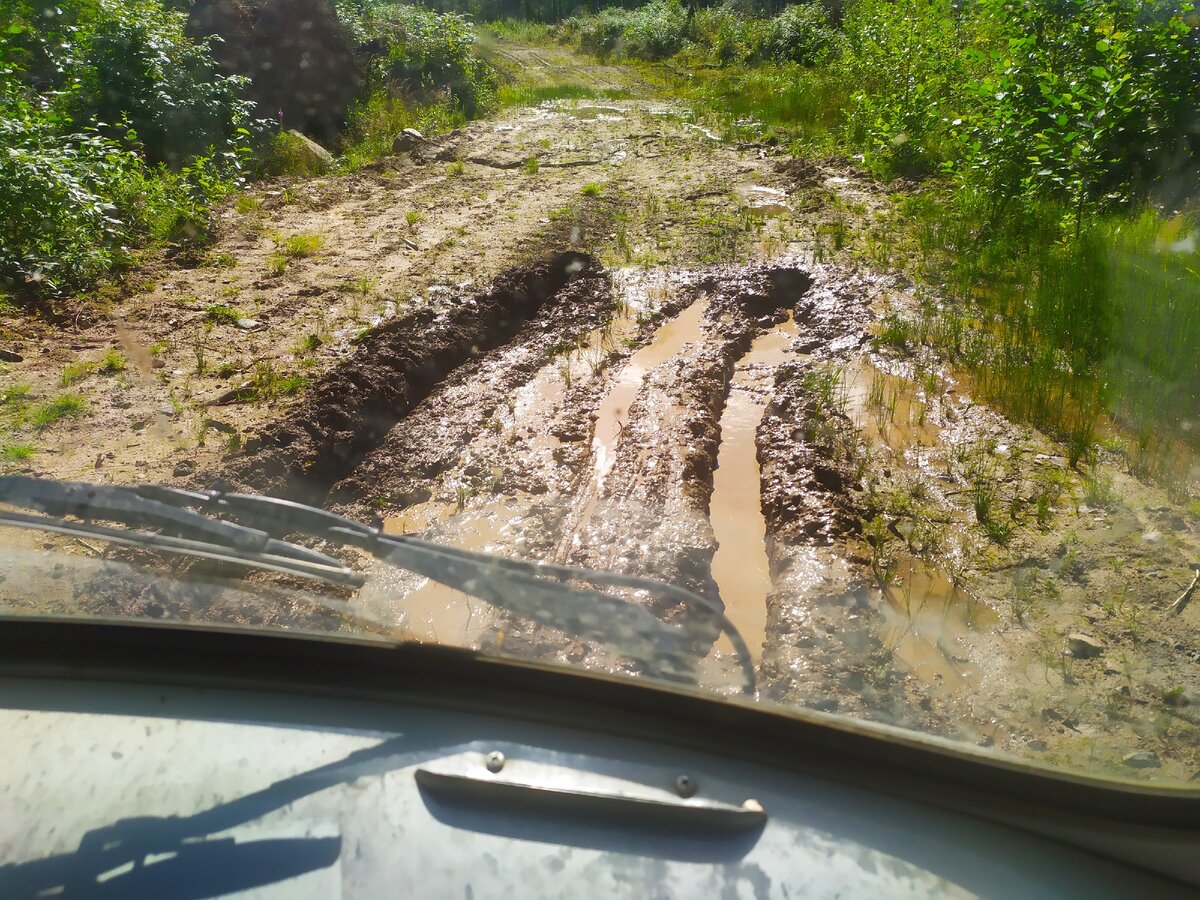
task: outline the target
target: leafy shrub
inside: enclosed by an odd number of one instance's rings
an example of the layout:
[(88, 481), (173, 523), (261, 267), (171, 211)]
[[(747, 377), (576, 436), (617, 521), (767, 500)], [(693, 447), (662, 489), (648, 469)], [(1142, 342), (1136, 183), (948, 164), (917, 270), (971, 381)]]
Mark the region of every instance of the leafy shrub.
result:
[(249, 127), (251, 104), (240, 96), (247, 79), (220, 74), (205, 42), (194, 42), (184, 34), (185, 15), (165, 7), (157, 0), (98, 0), (98, 18), (76, 36), (76, 50), (65, 70), (66, 106), (75, 122), (101, 122), (113, 138), (135, 142), (151, 163), (163, 162), (177, 170), (199, 155), (244, 146), (242, 131)]
[(495, 70), (476, 52), (476, 34), (471, 22), (461, 15), (436, 12), (416, 6), (397, 5), (376, 0), (345, 0), (339, 6), (339, 14), (350, 23), (351, 30), (363, 47), (372, 53), (372, 83), (376, 88), (386, 87), (392, 95), (423, 103), (454, 103), (469, 117), (477, 116), (491, 106), (496, 86)]
[(0, 145), (7, 151), (0, 154), (0, 277), (15, 287), (23, 285), (51, 292), (85, 283), (123, 259), (122, 241), (128, 230), (115, 201), (136, 191), (143, 179), (140, 163), (133, 154), (96, 133), (58, 134), (55, 123), (39, 110), (10, 95), (0, 108)]
[(770, 27), (767, 21), (743, 17), (728, 5), (721, 6), (698, 10), (693, 17), (688, 32), (688, 37), (702, 54), (707, 53), (717, 64), (724, 65), (762, 58)]
[(628, 54), (650, 60), (661, 60), (673, 55), (683, 47), (687, 26), (687, 14), (680, 0), (651, 0), (651, 2), (635, 10), (629, 18), (624, 35), (625, 49)]
[(962, 108), (962, 91), (966, 78), (951, 0), (862, 0), (849, 11), (845, 24), (849, 75), (860, 87), (851, 100), (848, 119), (850, 141), (866, 150), (868, 164), (884, 174), (918, 174), (936, 168), (946, 156), (948, 125)]
[(130, 248), (144, 239), (182, 241), (205, 239), (211, 231), (210, 204), (236, 184), (250, 151), (245, 104), (236, 97), (241, 81), (217, 75), (205, 47), (184, 37), (181, 17), (148, 0), (107, 0), (45, 9), (7, 0), (8, 27), (0, 35), (0, 144), (7, 152), (0, 156), (0, 279), (14, 289), (53, 294), (84, 287), (130, 258)]
[(978, 80), (962, 130), (969, 152), (968, 168), (992, 194), (1056, 197), (1074, 206), (1076, 231), (1085, 206), (1126, 202), (1173, 158), (1192, 156), (1186, 135), (1194, 126), (1200, 95), (1200, 59), (1197, 54), (1196, 27), (1185, 19), (1181, 3), (1132, 0), (1082, 0), (1061, 4), (1018, 3), (1011, 0), (980, 0), (976, 27), (995, 48), (987, 76)]
[(576, 20), (577, 24), (571, 29), (578, 34), (581, 50), (592, 53), (604, 58), (615, 52), (621, 44), (630, 16), (625, 10), (606, 8), (595, 15)]
[(813, 66), (823, 61), (834, 47), (838, 39), (838, 32), (833, 26), (825, 7), (818, 2), (809, 2), (788, 7), (770, 23), (766, 45), (770, 56), (779, 61), (790, 61)]

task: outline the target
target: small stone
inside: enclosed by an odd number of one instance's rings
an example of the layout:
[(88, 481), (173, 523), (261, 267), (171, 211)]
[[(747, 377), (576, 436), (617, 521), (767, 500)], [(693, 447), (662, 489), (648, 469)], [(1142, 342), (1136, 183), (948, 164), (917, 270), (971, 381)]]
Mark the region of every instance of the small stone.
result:
[(286, 132), (289, 138), (289, 152), (294, 154), (306, 174), (320, 174), (326, 172), (332, 165), (334, 161), (332, 154), (326, 149), (298, 131), (290, 129)]
[(1154, 545), (1162, 542), (1163, 536), (1161, 532), (1156, 530), (1146, 532), (1142, 536), (1142, 541), (1146, 543)]
[(236, 321), (236, 327), (243, 330), (252, 330), (257, 328), (260, 326), (260, 322), (256, 320), (248, 318), (238, 318)]
[(176, 414), (174, 407), (169, 404), (164, 404), (157, 408), (157, 413), (167, 417), (174, 417)]
[(1138, 769), (1151, 768), (1157, 768), (1161, 767), (1161, 762), (1155, 753), (1151, 751), (1139, 751), (1130, 753), (1123, 758), (1123, 763), (1127, 766)]
[(24, 358), (21, 354), (14, 351), (3, 348), (0, 348), (0, 361), (15, 363), (22, 362)]
[(1032, 740), (1027, 742), (1026, 747), (1030, 750), (1038, 752), (1044, 752), (1048, 750), (1048, 744), (1042, 740)]
[(398, 154), (409, 151), (420, 144), (425, 140), (420, 132), (412, 128), (406, 128), (395, 136), (393, 143), (393, 153)]
[(183, 460), (176, 465), (173, 470), (174, 477), (186, 477), (192, 475), (196, 469), (196, 465), (194, 461), (190, 460)]
[(1067, 649), (1071, 656), (1078, 659), (1096, 658), (1103, 653), (1104, 645), (1097, 639), (1090, 635), (1082, 633), (1072, 633), (1067, 636)]
[(161, 369), (166, 367), (166, 362), (160, 357), (153, 357), (151, 361), (151, 367), (154, 369)]

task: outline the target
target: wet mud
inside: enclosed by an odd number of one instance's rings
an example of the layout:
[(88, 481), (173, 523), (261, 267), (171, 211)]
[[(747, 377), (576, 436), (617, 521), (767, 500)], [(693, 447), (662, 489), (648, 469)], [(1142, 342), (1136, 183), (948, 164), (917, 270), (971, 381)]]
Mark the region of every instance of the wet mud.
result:
[(311, 497), (321, 495), (328, 486), (351, 471), (360, 458), (385, 436), (390, 428), (459, 365), (509, 339), (533, 313), (571, 282), (595, 270), (595, 263), (585, 254), (559, 253), (540, 265), (506, 272), (488, 289), (463, 298), (443, 311), (431, 306), (375, 328), (360, 341), (355, 351), (313, 387), (303, 403), (247, 444), (245, 456), (226, 466), (223, 475), (233, 482), (259, 491)]

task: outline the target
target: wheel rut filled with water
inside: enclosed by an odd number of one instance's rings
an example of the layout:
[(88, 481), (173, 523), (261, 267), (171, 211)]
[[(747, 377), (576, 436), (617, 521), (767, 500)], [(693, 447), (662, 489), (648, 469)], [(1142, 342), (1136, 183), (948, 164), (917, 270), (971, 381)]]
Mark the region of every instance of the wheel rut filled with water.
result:
[[(289, 414), (270, 428), (221, 474), (237, 484), (321, 501), (355, 516), (379, 520), (386, 532), (419, 535), (464, 549), (655, 578), (716, 599), (747, 641), (768, 691), (794, 691), (795, 679), (774, 637), (796, 623), (780, 621), (783, 608), (818, 608), (824, 595), (856, 586), (796, 581), (796, 567), (856, 522), (846, 492), (805, 465), (812, 453), (794, 433), (779, 434), (778, 417), (815, 358), (859, 346), (870, 315), (864, 285), (827, 266), (724, 266), (672, 271), (608, 271), (583, 254), (560, 254), (543, 263), (504, 272), (491, 287), (448, 303), (443, 311), (377, 328)], [(415, 575), (381, 567), (357, 601), (414, 637), (480, 644), (497, 638), (524, 643), (526, 651), (618, 671), (639, 671), (640, 664), (601, 646), (565, 640), (548, 629), (505, 619), (485, 604)], [(720, 684), (736, 665), (729, 640), (706, 631), (696, 647), (696, 678)], [(649, 599), (649, 610), (667, 624), (694, 614), (677, 601)]]

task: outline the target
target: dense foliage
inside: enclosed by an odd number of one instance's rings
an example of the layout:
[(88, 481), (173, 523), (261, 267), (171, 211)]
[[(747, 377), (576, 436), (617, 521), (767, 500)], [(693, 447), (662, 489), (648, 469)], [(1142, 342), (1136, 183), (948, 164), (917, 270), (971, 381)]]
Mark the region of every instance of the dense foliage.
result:
[(7, 151), (0, 159), (0, 279), (13, 288), (58, 293), (82, 286), (129, 257), (130, 247), (146, 239), (185, 241), (203, 237), (211, 227), (207, 207), (240, 182), (250, 149), (249, 106), (240, 96), (241, 79), (219, 75), (206, 47), (185, 37), (183, 15), (151, 0), (94, 0), (59, 6), (34, 0), (1, 0), (0, 19), (0, 143)]
[(349, 23), (359, 45), (371, 55), (369, 79), (374, 90), (384, 90), (420, 103), (450, 100), (469, 118), (483, 111), (490, 105), (495, 87), (495, 75), (489, 64), (477, 54), (475, 29), (466, 18), (452, 13), (440, 14), (418, 6), (399, 5), (381, 0), (339, 0), (339, 15)]
[[(251, 173), (277, 172), (286, 159), (276, 151), (282, 138), (262, 141), (269, 123), (253, 121), (245, 77), (222, 74), (210, 50), (212, 39), (193, 40), (185, 32), (186, 15), (176, 3), (147, 0), (0, 0), (0, 146), (7, 152), (0, 154), (0, 289), (32, 295), (64, 294), (91, 285), (98, 277), (130, 261), (134, 249), (147, 243), (194, 244), (211, 236), (211, 205), (242, 185)], [(405, 126), (440, 127), (483, 112), (492, 104), (495, 74), (475, 50), (475, 31), (465, 18), (378, 0), (341, 0), (337, 9), (352, 31), (367, 79), (363, 96), (347, 124), (344, 151), (356, 163), (390, 152), (392, 135)]]
[[(1200, 413), (1200, 255), (1196, 239), (1196, 204), (1200, 197), (1200, 16), (1185, 0), (858, 0), (844, 6), (800, 2), (773, 16), (735, 0), (668, 21), (680, 27), (671, 67), (691, 73), (674, 88), (741, 134), (791, 141), (797, 153), (854, 153), (878, 176), (926, 179), (879, 244), (915, 243), (918, 269), (958, 300), (919, 329), (973, 371), (977, 388), (1016, 415), (1063, 434), (1081, 451), (1094, 437), (1099, 413), (1107, 410), (1139, 432), (1142, 444), (1167, 421), (1194, 442), (1192, 423)], [(637, 12), (612, 8), (564, 21), (553, 32), (594, 52), (645, 58), (660, 57), (632, 39)]]

